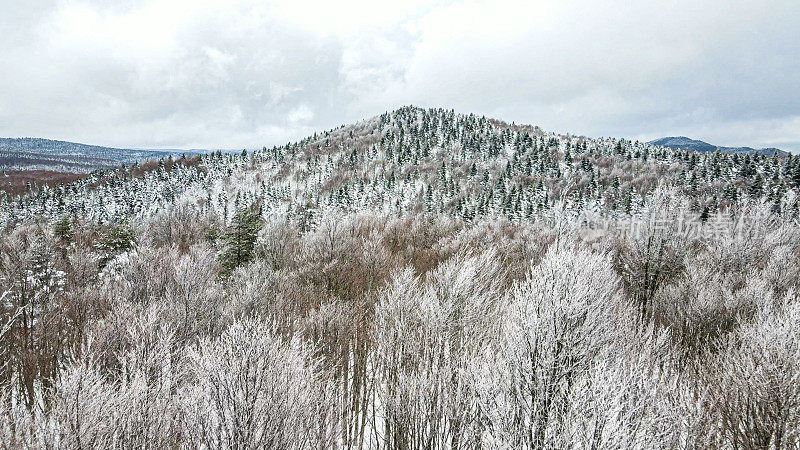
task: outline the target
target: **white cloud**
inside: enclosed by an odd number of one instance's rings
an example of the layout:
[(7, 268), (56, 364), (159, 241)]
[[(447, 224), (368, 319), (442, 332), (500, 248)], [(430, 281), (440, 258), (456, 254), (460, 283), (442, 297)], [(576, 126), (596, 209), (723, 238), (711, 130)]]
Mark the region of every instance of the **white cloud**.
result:
[(314, 113), (312, 109), (306, 104), (302, 104), (292, 109), (288, 114), (287, 119), (290, 123), (294, 124), (302, 122), (307, 122), (314, 118)]

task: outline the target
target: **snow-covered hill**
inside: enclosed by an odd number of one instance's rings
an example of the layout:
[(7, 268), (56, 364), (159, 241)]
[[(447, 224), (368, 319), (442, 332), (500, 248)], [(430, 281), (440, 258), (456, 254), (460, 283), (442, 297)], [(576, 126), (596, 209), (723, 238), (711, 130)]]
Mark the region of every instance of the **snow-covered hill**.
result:
[(23, 170), (48, 170), (64, 172), (85, 173), (100, 169), (109, 169), (150, 159), (158, 159), (181, 153), (181, 150), (140, 150), (112, 148), (69, 142), (37, 138), (0, 138), (0, 169)]
[(7, 198), (0, 206), (1, 221), (40, 215), (51, 217), (74, 214), (100, 221), (152, 214), (178, 201), (226, 221), (240, 208), (257, 203), (263, 211), (298, 218), (312, 225), (325, 209), (349, 211), (370, 210), (399, 214), (424, 211), (449, 214), (470, 221), (478, 218), (504, 216), (517, 221), (551, 215), (555, 209), (572, 214), (631, 215), (645, 207), (650, 196), (661, 186), (681, 195), (695, 214), (712, 214), (746, 201), (768, 202), (776, 210), (796, 214), (800, 159), (760, 155), (692, 152), (622, 139), (598, 139), (549, 133), (533, 126), (513, 125), (485, 117), (456, 114), (450, 110), (407, 107), (366, 120), (314, 135), (292, 144), (240, 154), (211, 153), (190, 166), (177, 164), (136, 175), (129, 169), (91, 177), (68, 185), (43, 189), (34, 195), (18, 199)]
[(718, 151), (728, 153), (753, 154), (771, 156), (776, 154), (780, 156), (786, 156), (790, 153), (776, 148), (763, 148), (757, 149), (749, 147), (733, 147), (717, 146), (698, 140), (691, 139), (683, 136), (678, 137), (666, 137), (650, 141), (651, 144), (665, 147), (703, 152), (713, 152)]

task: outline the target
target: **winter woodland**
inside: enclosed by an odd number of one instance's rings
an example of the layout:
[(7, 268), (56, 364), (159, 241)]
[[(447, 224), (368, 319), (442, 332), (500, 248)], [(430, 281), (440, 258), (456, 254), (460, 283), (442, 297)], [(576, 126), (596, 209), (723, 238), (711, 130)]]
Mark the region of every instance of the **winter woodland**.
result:
[(651, 449), (785, 449), (800, 447), (800, 205), (799, 157), (688, 152), (614, 138), (589, 139), (445, 110), (408, 107), (282, 146), (238, 153), (166, 158), (148, 168), (135, 165), (21, 195), (0, 194), (0, 448), (407, 449)]

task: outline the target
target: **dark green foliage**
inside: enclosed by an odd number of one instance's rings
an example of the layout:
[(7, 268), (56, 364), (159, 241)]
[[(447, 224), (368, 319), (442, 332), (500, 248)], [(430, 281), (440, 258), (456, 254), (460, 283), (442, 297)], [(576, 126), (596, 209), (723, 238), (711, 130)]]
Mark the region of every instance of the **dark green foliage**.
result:
[(706, 205), (706, 207), (704, 207), (699, 217), (701, 221), (705, 223), (709, 218), (710, 216), (709, 209)]
[(205, 240), (214, 247), (216, 247), (219, 239), (220, 239), (222, 233), (219, 226), (215, 223), (212, 223), (206, 231)]
[(124, 223), (112, 227), (104, 234), (103, 239), (98, 243), (98, 248), (110, 251), (121, 252), (131, 249), (134, 241), (134, 235), (132, 230)]
[(223, 250), (219, 257), (220, 264), (224, 275), (228, 275), (238, 267), (250, 261), (253, 257), (255, 244), (257, 236), (263, 225), (260, 210), (254, 207), (250, 207), (237, 212), (232, 219), (232, 224), (222, 237), (223, 245)]
[(69, 216), (65, 215), (54, 225), (54, 234), (58, 240), (64, 243), (69, 243), (71, 239), (72, 235), (72, 224)]
[(100, 266), (103, 267), (117, 254), (130, 250), (133, 246), (135, 238), (133, 231), (124, 222), (111, 227), (101, 234), (101, 238), (94, 246), (101, 254)]

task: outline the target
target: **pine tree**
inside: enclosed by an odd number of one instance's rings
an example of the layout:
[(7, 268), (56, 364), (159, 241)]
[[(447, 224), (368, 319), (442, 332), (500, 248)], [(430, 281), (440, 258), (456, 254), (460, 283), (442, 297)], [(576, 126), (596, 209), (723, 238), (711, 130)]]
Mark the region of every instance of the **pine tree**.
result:
[(231, 225), (222, 238), (224, 248), (223, 252), (219, 255), (219, 260), (222, 267), (222, 273), (226, 275), (229, 274), (238, 267), (250, 261), (253, 257), (255, 246), (257, 236), (263, 225), (260, 212), (256, 207), (252, 206), (241, 210), (234, 215)]
[(705, 206), (702, 211), (699, 218), (700, 218), (701, 222), (706, 223), (710, 216), (710, 214), (708, 206)]
[(762, 180), (760, 175), (756, 173), (756, 175), (748, 185), (748, 194), (751, 198), (756, 199), (760, 197), (762, 193)]
[(119, 223), (106, 230), (102, 235), (100, 240), (95, 244), (95, 248), (101, 253), (100, 266), (103, 267), (114, 257), (118, 254), (125, 252), (133, 248), (135, 236), (133, 230), (125, 223)]
[(791, 179), (793, 183), (796, 187), (800, 187), (800, 164), (798, 164), (794, 166), (794, 167), (791, 171)]
[(58, 240), (64, 243), (69, 243), (71, 239), (72, 233), (72, 224), (69, 216), (65, 214), (54, 226), (54, 234)]

